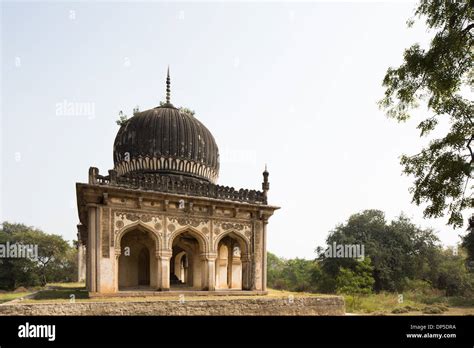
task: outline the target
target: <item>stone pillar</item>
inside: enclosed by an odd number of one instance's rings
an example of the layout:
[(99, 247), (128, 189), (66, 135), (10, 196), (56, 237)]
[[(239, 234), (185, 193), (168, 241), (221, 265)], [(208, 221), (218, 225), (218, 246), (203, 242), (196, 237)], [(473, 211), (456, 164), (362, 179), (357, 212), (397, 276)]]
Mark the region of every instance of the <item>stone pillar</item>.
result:
[(242, 269), (242, 290), (251, 290), (252, 288), (252, 283), (251, 279), (252, 273), (252, 269), (251, 254), (249, 253), (245, 253), (241, 255)]
[(78, 260), (78, 282), (82, 282), (85, 281), (86, 277), (86, 246), (82, 244), (83, 243), (79, 241), (78, 250), (78, 256), (77, 254)]
[(172, 250), (160, 250), (156, 252), (157, 264), (157, 270), (158, 290), (163, 291), (170, 291), (170, 260), (172, 256)]
[(120, 263), (121, 248), (116, 248), (114, 253), (115, 261), (114, 273), (115, 275), (114, 280), (114, 284), (115, 292), (118, 292), (119, 290), (119, 281)]
[(262, 247), (262, 253), (263, 251), (262, 260), (262, 291), (266, 291), (267, 289), (267, 227), (268, 221), (266, 217), (262, 217), (263, 226)]
[(203, 264), (203, 268), (202, 270), (204, 274), (202, 288), (202, 290), (213, 291), (216, 289), (215, 284), (215, 279), (216, 275), (215, 271), (215, 267), (217, 255), (216, 253), (201, 253), (201, 259)]
[(88, 246), (87, 250), (88, 254), (87, 267), (88, 268), (87, 273), (88, 279), (86, 280), (87, 286), (88, 291), (93, 292), (99, 292), (99, 280), (100, 274), (99, 270), (100, 254), (100, 236), (98, 232), (100, 228), (98, 228), (100, 221), (98, 212), (98, 208), (95, 206), (88, 206)]
[(230, 287), (232, 289), (237, 289), (242, 290), (242, 264), (240, 258), (236, 256), (233, 256), (231, 267), (232, 267)]

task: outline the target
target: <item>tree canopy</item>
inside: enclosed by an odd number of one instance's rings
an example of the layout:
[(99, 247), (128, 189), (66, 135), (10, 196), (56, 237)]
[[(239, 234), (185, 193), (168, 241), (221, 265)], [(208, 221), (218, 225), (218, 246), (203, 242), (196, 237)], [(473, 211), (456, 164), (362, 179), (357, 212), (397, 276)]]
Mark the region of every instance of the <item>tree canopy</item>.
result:
[[(413, 116), (413, 110), (422, 104), (430, 111), (418, 125), (422, 137), (430, 135), (443, 120), (449, 123), (449, 131), (440, 138), (431, 139), (428, 145), (416, 154), (402, 155), (401, 160), (404, 173), (414, 177), (414, 183), (410, 190), (414, 201), (417, 205), (426, 204), (424, 211), (425, 217), (438, 217), (449, 214), (448, 224), (458, 227), (463, 225), (462, 211), (474, 207), (473, 186), (469, 181), (474, 160), (474, 105), (472, 98), (474, 77), (473, 64), (473, 38), (474, 24), (472, 11), (474, 0), (460, 1), (422, 0), (416, 9), (414, 18), (424, 19), (427, 27), (434, 35), (427, 49), (415, 43), (403, 53), (403, 64), (396, 68), (389, 68), (383, 80), (386, 95), (378, 104), (385, 110), (387, 115), (399, 121), (404, 121)], [(408, 25), (413, 25), (416, 19), (410, 19)]]
[(317, 257), (312, 260), (298, 259), (282, 259), (268, 252), (268, 286), (277, 289), (330, 293), (342, 293), (351, 295), (354, 301), (359, 296), (375, 291), (402, 292), (406, 290), (435, 289), (443, 291), (449, 296), (471, 296), (474, 291), (474, 273), (470, 273), (464, 249), (450, 249), (442, 248), (436, 235), (432, 229), (424, 229), (417, 226), (402, 214), (391, 221), (387, 221), (383, 212), (379, 210), (366, 210), (349, 217), (346, 222), (340, 224), (330, 231), (326, 240), (327, 246), (340, 245), (364, 245), (364, 258), (328, 255), (324, 246), (316, 249)]
[[(390, 222), (386, 221), (384, 212), (377, 210), (367, 210), (360, 213), (351, 215), (345, 224), (338, 225), (330, 232), (326, 241), (329, 246), (335, 243), (339, 245), (354, 244), (364, 245), (365, 256), (371, 258), (373, 269), (373, 275), (375, 280), (374, 287), (376, 291), (384, 290), (393, 291), (401, 291), (406, 284), (407, 279), (426, 278), (429, 271), (431, 262), (440, 249), (437, 237), (431, 229), (422, 229), (414, 225), (406, 216), (402, 215)], [(340, 267), (355, 270), (359, 262), (353, 258), (326, 258), (320, 247), (319, 257), (322, 262), (322, 269), (333, 277), (337, 277)]]
[(4, 222), (0, 228), (0, 244), (4, 245), (8, 244), (36, 245), (38, 253), (37, 259), (25, 258), (0, 258), (0, 289), (12, 290), (20, 286), (28, 287), (29, 286), (45, 285), (49, 282), (62, 281), (74, 281), (77, 274), (76, 249), (60, 236), (53, 234), (48, 234), (38, 229), (21, 224)]

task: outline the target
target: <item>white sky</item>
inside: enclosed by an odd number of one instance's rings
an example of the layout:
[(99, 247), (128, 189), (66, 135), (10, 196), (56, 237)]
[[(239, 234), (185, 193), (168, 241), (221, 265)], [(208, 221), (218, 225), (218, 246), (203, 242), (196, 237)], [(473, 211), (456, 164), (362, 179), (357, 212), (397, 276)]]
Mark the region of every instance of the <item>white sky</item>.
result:
[[(75, 182), (87, 182), (88, 167), (97, 166), (103, 174), (113, 167), (112, 146), (118, 127), (115, 123), (119, 109), (130, 115), (137, 104), (143, 110), (154, 107), (164, 98), (166, 67), (171, 65), (172, 103), (196, 110), (196, 115), (214, 134), (221, 153), (220, 184), (260, 190), (264, 165), (268, 164), (271, 188), (269, 202), (282, 207), (269, 221), (268, 250), (280, 256), (314, 258), (314, 248), (323, 244), (329, 231), (354, 213), (371, 208), (384, 210), (389, 220), (403, 211), (422, 227), (433, 226), (445, 245), (456, 244), (462, 231), (444, 226), (447, 219), (423, 220), (422, 208), (412, 205), (408, 189), (412, 180), (402, 175), (398, 157), (403, 153), (417, 153), (423, 143), (415, 127), (419, 119), (403, 124), (387, 119), (375, 104), (383, 95), (381, 82), (387, 67), (400, 65), (403, 50), (417, 41), (426, 45), (429, 35), (422, 24), (408, 30), (406, 23), (416, 5), (412, 2), (261, 2), (196, 2), (190, 3), (149, 2), (51, 3), (2, 2), (1, 7), (1, 88), (1, 197), (0, 220), (21, 222), (74, 240), (78, 221), (75, 197)], [(94, 115), (57, 115), (57, 104), (65, 101), (93, 107)]]

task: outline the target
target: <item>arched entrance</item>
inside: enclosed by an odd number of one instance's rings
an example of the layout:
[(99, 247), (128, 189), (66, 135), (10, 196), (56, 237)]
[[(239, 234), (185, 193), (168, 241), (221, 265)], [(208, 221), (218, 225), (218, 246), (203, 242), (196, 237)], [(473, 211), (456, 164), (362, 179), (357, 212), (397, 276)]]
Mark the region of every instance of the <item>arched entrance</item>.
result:
[(172, 244), (172, 256), (170, 260), (170, 289), (184, 288), (196, 290), (200, 290), (205, 283), (204, 274), (204, 265), (201, 256), (203, 246), (194, 232), (190, 231), (183, 231), (174, 237)]
[(250, 263), (248, 257), (248, 244), (243, 238), (232, 232), (219, 239), (217, 246), (216, 273), (216, 289), (246, 290), (250, 289), (249, 279), (250, 273)]
[(157, 262), (155, 257), (156, 243), (150, 232), (139, 226), (128, 231), (121, 237), (120, 244), (121, 251), (118, 262), (118, 282), (119, 290), (148, 289), (156, 288), (157, 284)]

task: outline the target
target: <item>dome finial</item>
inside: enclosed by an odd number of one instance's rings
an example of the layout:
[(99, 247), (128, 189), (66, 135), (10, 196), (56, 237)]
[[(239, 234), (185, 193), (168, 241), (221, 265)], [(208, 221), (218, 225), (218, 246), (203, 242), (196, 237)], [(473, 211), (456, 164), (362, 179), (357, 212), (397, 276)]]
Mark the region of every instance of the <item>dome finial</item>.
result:
[(166, 87), (166, 104), (170, 104), (170, 80), (169, 65), (168, 68), (167, 72)]

